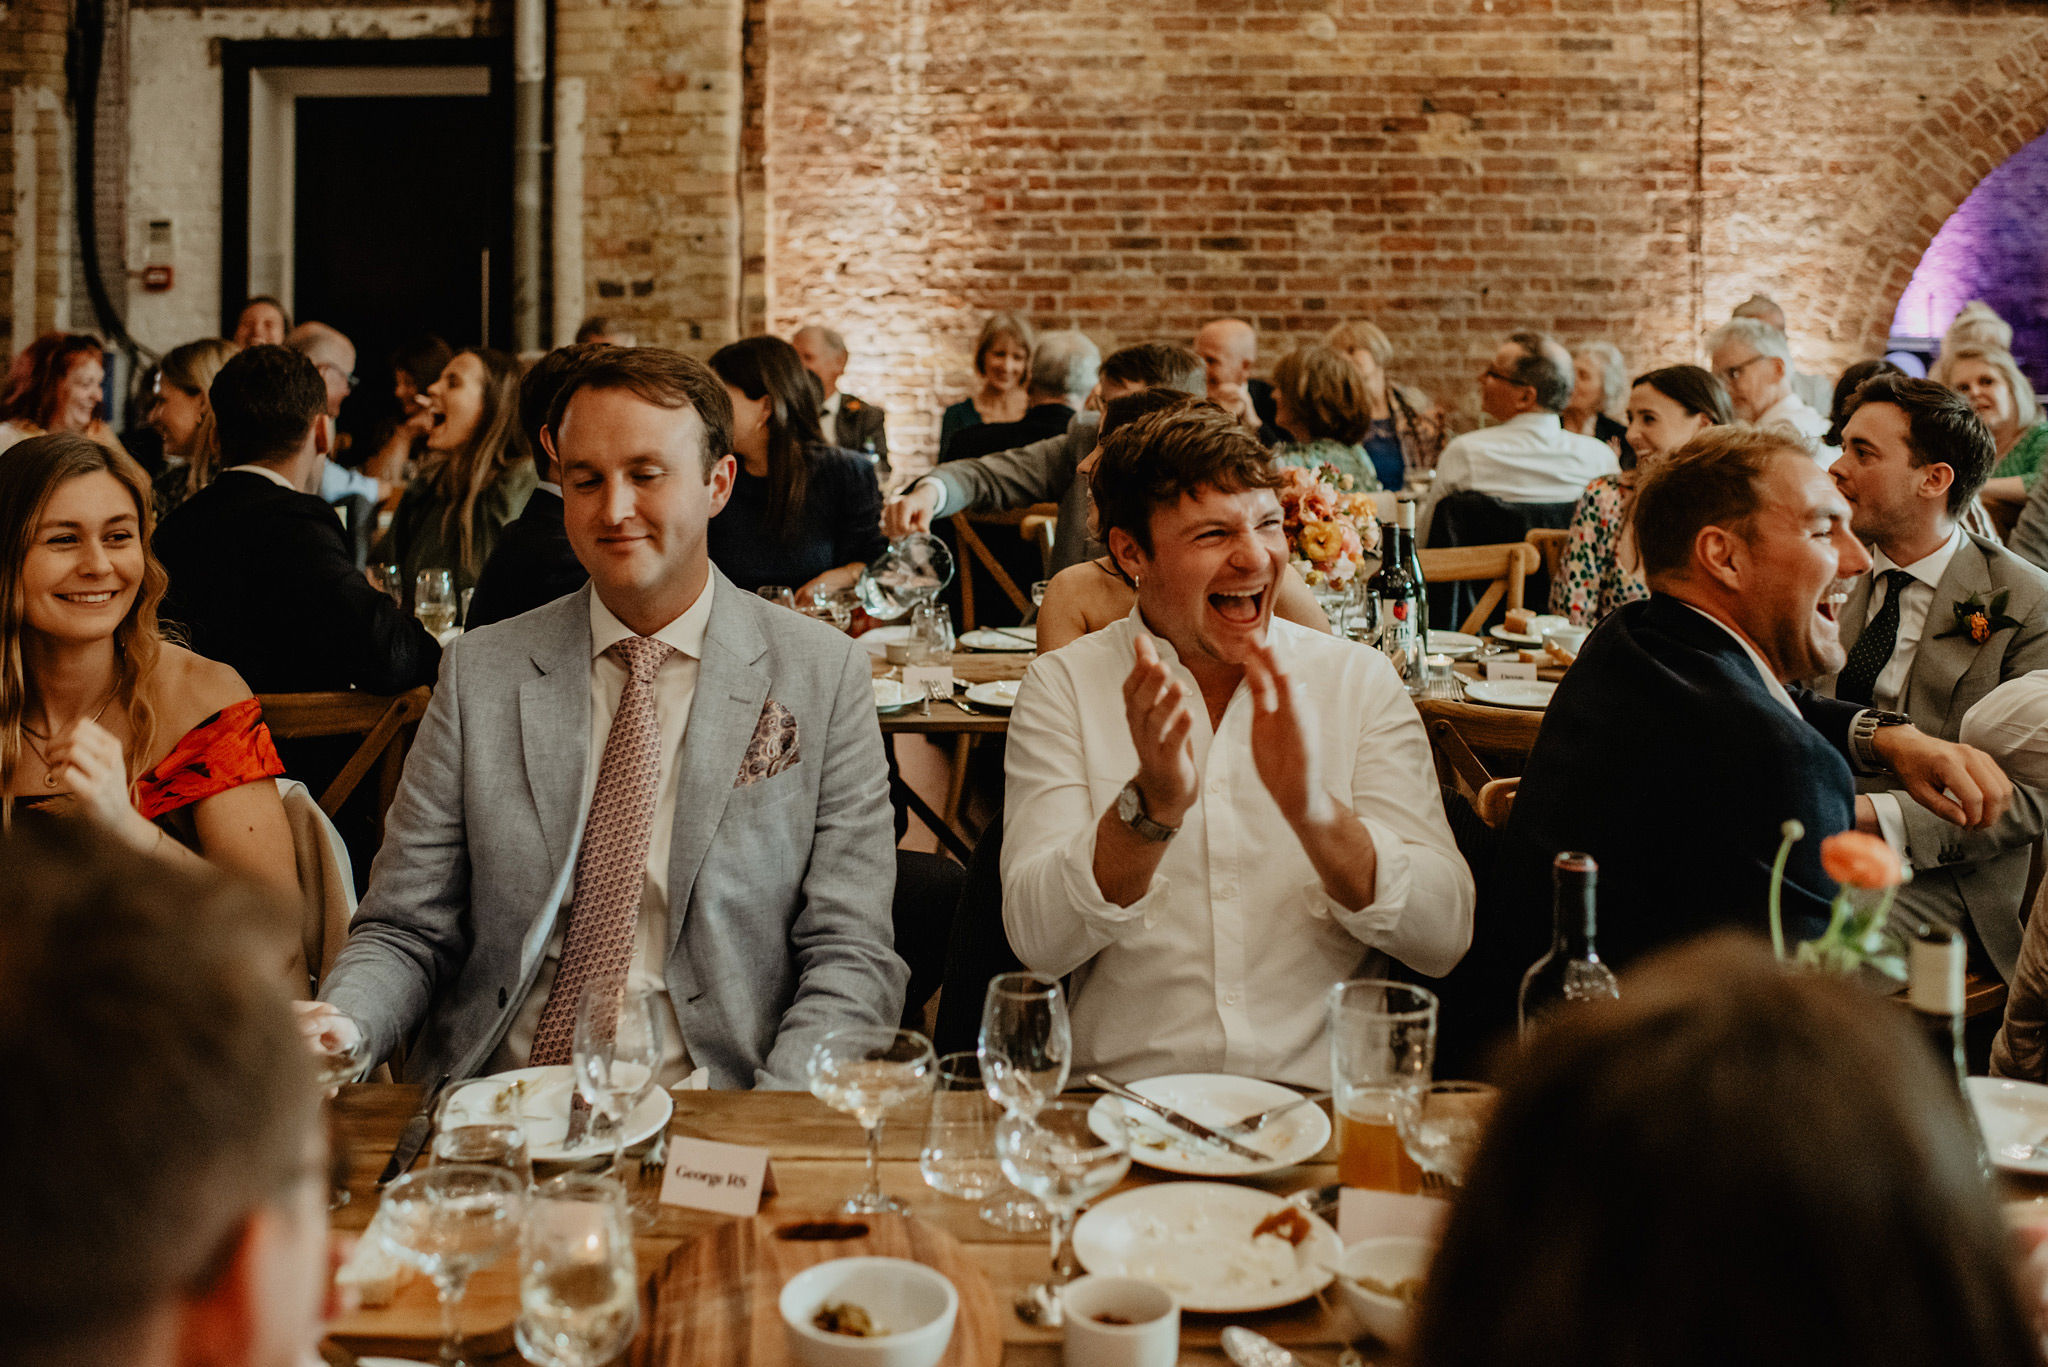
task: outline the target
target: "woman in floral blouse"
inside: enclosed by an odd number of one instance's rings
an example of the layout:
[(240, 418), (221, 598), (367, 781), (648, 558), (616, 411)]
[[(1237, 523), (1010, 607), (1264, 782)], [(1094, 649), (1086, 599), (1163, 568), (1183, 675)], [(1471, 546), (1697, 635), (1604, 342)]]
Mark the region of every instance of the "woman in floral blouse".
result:
[(1619, 474), (1593, 479), (1579, 502), (1569, 530), (1562, 571), (1552, 585), (1551, 611), (1589, 628), (1623, 604), (1648, 597), (1629, 524), (1635, 483), (1647, 466), (1678, 449), (1707, 427), (1733, 421), (1726, 388), (1716, 376), (1699, 366), (1683, 365), (1648, 372), (1635, 380), (1628, 399), (1624, 458), (1628, 466)]

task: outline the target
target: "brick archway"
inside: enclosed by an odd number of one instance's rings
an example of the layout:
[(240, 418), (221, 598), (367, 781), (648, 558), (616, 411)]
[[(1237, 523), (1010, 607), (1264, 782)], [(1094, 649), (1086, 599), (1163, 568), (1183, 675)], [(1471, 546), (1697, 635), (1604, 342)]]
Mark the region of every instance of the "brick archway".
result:
[(1827, 337), (1834, 359), (1841, 364), (1881, 351), (1900, 299), (1935, 233), (1980, 182), (2022, 146), (2048, 131), (2048, 30), (2018, 41), (1908, 131), (1890, 159), (1875, 173), (1866, 189), (1855, 196), (1856, 210), (1839, 225), (1841, 249), (1821, 283), (1820, 335)]

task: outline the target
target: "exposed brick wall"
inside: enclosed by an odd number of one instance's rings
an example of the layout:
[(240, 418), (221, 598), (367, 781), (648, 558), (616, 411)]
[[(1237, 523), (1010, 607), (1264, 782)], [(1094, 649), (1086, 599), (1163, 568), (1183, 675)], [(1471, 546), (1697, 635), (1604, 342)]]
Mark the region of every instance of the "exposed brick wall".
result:
[[(60, 316), (68, 306), (69, 198), (61, 189), (68, 178), (68, 126), (62, 110), (66, 84), (63, 67), (69, 11), (66, 0), (16, 0), (0, 13), (0, 116), (8, 132), (0, 153), (0, 271), (0, 308), (7, 315), (0, 327), (0, 342), (16, 335), (30, 336), (69, 320)], [(18, 222), (17, 206), (33, 182), (34, 222)], [(14, 305), (18, 297), (30, 302), (29, 317), (20, 317)], [(23, 129), (17, 122), (18, 111), (33, 117), (33, 128)], [(30, 270), (34, 282), (15, 280), (17, 266)], [(32, 161), (16, 156), (17, 144), (26, 142)]]
[(587, 80), (585, 163), (586, 308), (622, 320), (641, 340), (702, 353), (739, 336), (741, 257), (739, 213), (742, 0), (606, 3), (601, 0), (557, 0), (557, 75)]
[[(860, 352), (847, 384), (894, 409), (892, 448), (929, 449), (938, 409), (969, 387), (965, 345), (988, 309), (1022, 308), (1044, 323), (1081, 325), (1104, 344), (1189, 334), (1203, 317), (1241, 312), (1261, 327), (1266, 359), (1346, 316), (1372, 316), (1395, 338), (1399, 375), (1438, 394), (1462, 425), (1477, 420), (1473, 376), (1501, 333), (1534, 323), (1572, 340), (1608, 336), (1642, 366), (1695, 357), (1698, 333), (1756, 288), (1775, 293), (1792, 313), (1795, 349), (1806, 366), (1838, 366), (1878, 344), (1918, 255), (1950, 209), (2048, 116), (2034, 45), (2048, 30), (2036, 7), (1930, 2), (1833, 6), (1813, 0), (1565, 0), (1129, 0), (1114, 6), (1058, 0), (992, 5), (979, 0), (769, 0), (769, 323), (780, 331), (812, 316), (838, 321)], [(1916, 127), (1954, 127), (1931, 149)]]

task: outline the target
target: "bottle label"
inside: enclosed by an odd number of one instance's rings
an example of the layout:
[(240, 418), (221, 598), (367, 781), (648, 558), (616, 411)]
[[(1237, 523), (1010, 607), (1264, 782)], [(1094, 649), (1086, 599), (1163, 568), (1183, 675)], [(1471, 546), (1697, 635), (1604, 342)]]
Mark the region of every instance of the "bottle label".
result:
[(1381, 599), (1380, 604), (1380, 615), (1382, 626), (1381, 648), (1390, 655), (1403, 654), (1412, 651), (1416, 643), (1416, 625), (1413, 605), (1406, 599)]
[(1966, 949), (1960, 936), (1946, 936), (1933, 939), (1911, 939), (1908, 948), (1909, 1005), (1922, 1012), (1959, 1017), (1964, 1009), (1964, 976)]

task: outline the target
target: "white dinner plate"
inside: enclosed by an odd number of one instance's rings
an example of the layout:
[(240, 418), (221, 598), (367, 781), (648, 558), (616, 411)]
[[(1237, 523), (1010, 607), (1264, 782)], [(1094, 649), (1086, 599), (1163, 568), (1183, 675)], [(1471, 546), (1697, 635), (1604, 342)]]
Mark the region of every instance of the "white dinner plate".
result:
[(908, 622), (876, 627), (862, 634), (857, 638), (871, 655), (884, 656), (888, 645), (894, 643), (907, 643), (913, 639), (914, 629)]
[(923, 696), (917, 691), (911, 689), (900, 680), (884, 678), (879, 678), (872, 681), (876, 706), (879, 713), (888, 714), (900, 711), (919, 702)]
[(1496, 625), (1490, 629), (1490, 634), (1497, 639), (1531, 647), (1542, 647), (1544, 634), (1570, 624), (1568, 617), (1552, 614), (1545, 614), (1536, 616), (1532, 623), (1532, 630), (1526, 634), (1513, 632), (1503, 625)]
[[(610, 1138), (587, 1138), (572, 1150), (566, 1146), (569, 1109), (574, 1088), (573, 1069), (567, 1064), (513, 1070), (473, 1080), (450, 1092), (439, 1121), (442, 1128), (465, 1123), (480, 1123), (491, 1119), (499, 1097), (510, 1095), (527, 1136), (530, 1157), (536, 1162), (581, 1159), (610, 1151)], [(674, 1104), (667, 1090), (657, 1087), (651, 1088), (625, 1120), (626, 1145), (630, 1147), (654, 1136), (668, 1124)]]
[(1504, 680), (1466, 680), (1464, 690), (1468, 701), (1494, 706), (1538, 710), (1547, 709), (1556, 688), (1553, 682), (1508, 679)]
[(1275, 1233), (1253, 1238), (1254, 1227), (1277, 1211), (1300, 1208), (1256, 1187), (1204, 1182), (1168, 1182), (1139, 1187), (1106, 1199), (1085, 1213), (1074, 1226), (1072, 1247), (1083, 1266), (1092, 1274), (1134, 1276), (1172, 1291), (1185, 1310), (1209, 1313), (1240, 1313), (1279, 1307), (1305, 1299), (1329, 1284), (1344, 1250), (1335, 1231), (1321, 1219), (1305, 1215), (1311, 1231), (1298, 1247)]
[(1014, 707), (1021, 680), (1002, 680), (976, 684), (965, 689), (964, 695), (968, 701), (978, 706), (1001, 709), (1008, 709)]
[(1992, 1163), (2001, 1170), (2048, 1176), (2048, 1158), (2022, 1158), (2014, 1156), (2048, 1137), (2048, 1086), (2029, 1082), (1983, 1077), (1969, 1077), (1966, 1086)]
[(1035, 625), (1001, 629), (980, 628), (966, 632), (957, 638), (958, 647), (978, 651), (1027, 653), (1037, 650)]
[(1484, 644), (1479, 637), (1461, 632), (1442, 630), (1432, 630), (1427, 633), (1427, 653), (1447, 655), (1455, 658), (1474, 655)]
[[(1126, 1119), (1133, 1161), (1164, 1171), (1191, 1176), (1232, 1177), (1257, 1175), (1305, 1161), (1322, 1150), (1332, 1134), (1329, 1119), (1317, 1104), (1297, 1107), (1238, 1142), (1271, 1156), (1263, 1163), (1237, 1156), (1186, 1135), (1144, 1108), (1106, 1095), (1096, 1102), (1091, 1117), (1098, 1134), (1107, 1126), (1094, 1118), (1119, 1110)], [(1130, 1089), (1217, 1130), (1255, 1113), (1292, 1100), (1301, 1093), (1275, 1082), (1224, 1074), (1180, 1074), (1133, 1081)]]

